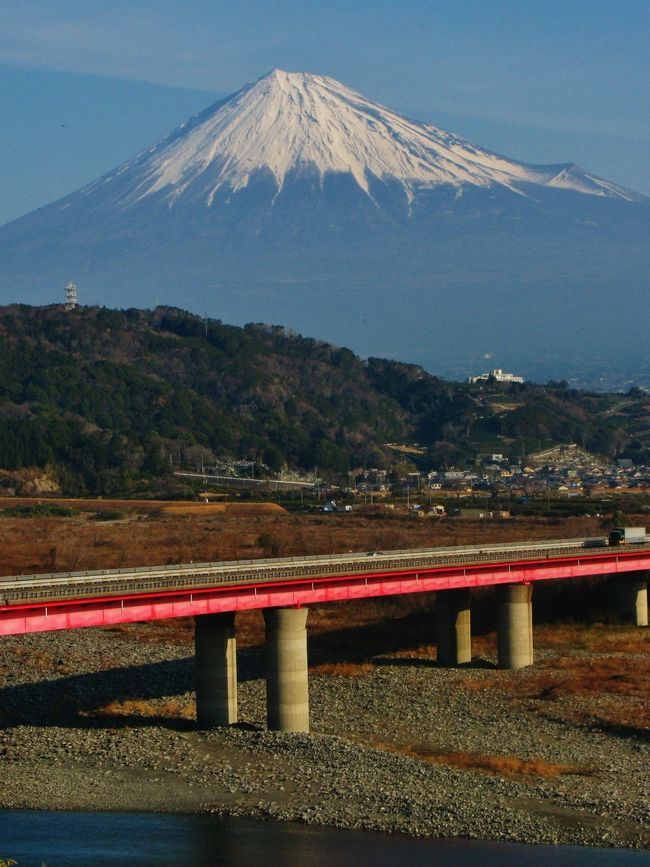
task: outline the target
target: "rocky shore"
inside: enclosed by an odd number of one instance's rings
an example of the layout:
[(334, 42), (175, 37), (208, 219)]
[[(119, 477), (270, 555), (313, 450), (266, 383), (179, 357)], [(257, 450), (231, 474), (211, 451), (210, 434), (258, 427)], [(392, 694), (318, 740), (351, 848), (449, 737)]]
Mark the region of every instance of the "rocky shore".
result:
[[(644, 848), (650, 846), (650, 744), (641, 734), (570, 722), (481, 682), (511, 674), (495, 672), (489, 659), (463, 670), (444, 670), (428, 659), (403, 656), (376, 657), (370, 670), (355, 677), (313, 673), (310, 677), (312, 735), (290, 735), (265, 732), (265, 700), (261, 649), (240, 652), (240, 725), (228, 730), (197, 732), (191, 719), (193, 660), (188, 644), (145, 644), (133, 634), (92, 629), (0, 639), (0, 808), (213, 812), (425, 836)], [(454, 765), (454, 755), (504, 757), (562, 767), (554, 776), (529, 771), (511, 774)], [(523, 670), (516, 678), (528, 678), (534, 670)]]

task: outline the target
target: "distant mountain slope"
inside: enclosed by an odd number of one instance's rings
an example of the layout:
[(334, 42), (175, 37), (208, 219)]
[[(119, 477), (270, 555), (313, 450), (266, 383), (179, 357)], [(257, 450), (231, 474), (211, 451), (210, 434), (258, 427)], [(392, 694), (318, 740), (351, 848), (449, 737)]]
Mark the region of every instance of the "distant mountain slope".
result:
[(52, 302), (70, 278), (76, 279), (85, 301), (123, 305), (180, 304), (239, 324), (252, 319), (276, 322), (350, 346), (364, 355), (387, 355), (417, 362), (436, 372), (465, 376), (489, 353), (529, 376), (595, 378), (604, 373), (650, 376), (643, 346), (650, 322), (647, 299), (650, 264), (650, 200), (569, 163), (536, 167), (492, 153), (432, 125), (417, 123), (367, 99), (330, 78), (276, 70), (201, 113), (141, 154), (70, 196), (0, 228), (0, 301)]
[(387, 443), (416, 440), (422, 447), (419, 465), (424, 469), (470, 460), (490, 442), (515, 456), (539, 442), (578, 442), (588, 449), (650, 461), (650, 433), (647, 429), (647, 395), (625, 398), (572, 392), (564, 386), (513, 385), (501, 398), (502, 386), (447, 383), (413, 366), (376, 358), (365, 363), (350, 351), (262, 324), (238, 328), (169, 308), (119, 311), (84, 307), (68, 313), (61, 307), (37, 308), (14, 306), (0, 309), (0, 470), (49, 467), (67, 493), (111, 494), (142, 490), (169, 472), (171, 462), (192, 468), (226, 457), (260, 461), (277, 471), (283, 464), (335, 475), (360, 467), (390, 466), (396, 456)]

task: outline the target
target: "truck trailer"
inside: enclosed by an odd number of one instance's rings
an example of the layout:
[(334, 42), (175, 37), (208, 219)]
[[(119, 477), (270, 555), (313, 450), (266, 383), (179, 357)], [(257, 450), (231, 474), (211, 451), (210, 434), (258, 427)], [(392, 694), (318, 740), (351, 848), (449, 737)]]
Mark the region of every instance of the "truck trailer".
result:
[(609, 536), (609, 545), (613, 546), (625, 544), (644, 544), (646, 540), (646, 527), (618, 527), (611, 530)]

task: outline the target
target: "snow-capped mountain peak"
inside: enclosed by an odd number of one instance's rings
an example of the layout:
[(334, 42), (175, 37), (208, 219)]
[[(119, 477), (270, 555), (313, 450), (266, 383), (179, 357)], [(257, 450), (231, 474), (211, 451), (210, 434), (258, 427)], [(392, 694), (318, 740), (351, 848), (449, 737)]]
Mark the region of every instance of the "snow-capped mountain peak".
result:
[(448, 184), (459, 188), (468, 185), (485, 188), (498, 185), (520, 192), (529, 184), (559, 187), (587, 194), (634, 200), (636, 194), (586, 173), (572, 165), (540, 166), (528, 165), (493, 154), (437, 127), (412, 121), (391, 110), (369, 100), (331, 78), (305, 73), (290, 73), (276, 69), (189, 120), (176, 131), (101, 181), (135, 174), (123, 204), (129, 204), (158, 193), (171, 205), (186, 193), (212, 206), (216, 192), (224, 187), (236, 192), (248, 186), (257, 172), (271, 173), (280, 191), (290, 171), (313, 172), (322, 179), (330, 173), (350, 174), (363, 191), (370, 193), (370, 178), (396, 181), (403, 185), (409, 201), (417, 190)]

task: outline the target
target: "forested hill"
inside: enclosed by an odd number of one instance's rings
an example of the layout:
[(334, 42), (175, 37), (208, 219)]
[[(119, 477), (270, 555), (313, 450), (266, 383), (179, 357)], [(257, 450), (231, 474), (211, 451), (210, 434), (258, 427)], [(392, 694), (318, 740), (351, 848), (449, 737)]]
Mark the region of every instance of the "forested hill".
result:
[(519, 453), (536, 442), (575, 442), (592, 451), (643, 457), (647, 452), (640, 421), (647, 397), (639, 393), (623, 396), (589, 395), (568, 390), (565, 385), (477, 386), (443, 381), (414, 366), (378, 359), (362, 360), (349, 351), (272, 326), (250, 324), (241, 329), (172, 308), (119, 311), (85, 306), (69, 312), (60, 306), (0, 308), (0, 470), (13, 471), (29, 468), (46, 469), (66, 493), (113, 494), (140, 491), (169, 474), (170, 464), (192, 466), (224, 457), (255, 459), (275, 471), (284, 465), (334, 474), (365, 466), (389, 466), (396, 458), (388, 443), (419, 442), (421, 465), (440, 466), (469, 459), (495, 442), (501, 452)]

